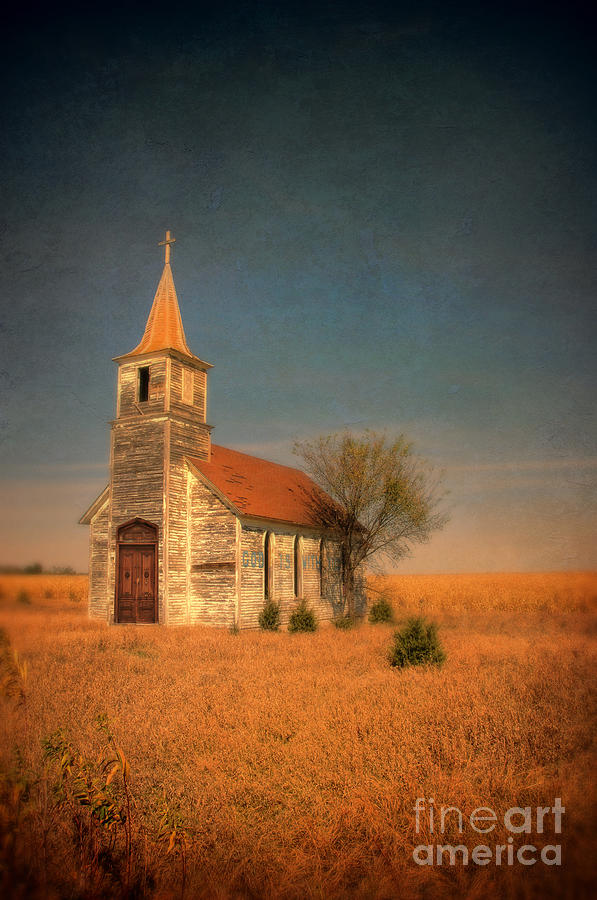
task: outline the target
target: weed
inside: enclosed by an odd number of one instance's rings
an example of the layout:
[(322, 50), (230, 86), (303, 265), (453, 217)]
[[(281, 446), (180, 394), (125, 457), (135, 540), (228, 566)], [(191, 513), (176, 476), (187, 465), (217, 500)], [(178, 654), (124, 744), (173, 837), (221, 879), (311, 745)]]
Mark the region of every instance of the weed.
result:
[(288, 631), (292, 633), (301, 632), (315, 632), (317, 628), (317, 621), (314, 612), (308, 607), (305, 599), (301, 599), (289, 618)]
[(336, 628), (342, 630), (348, 630), (354, 627), (356, 623), (354, 619), (350, 615), (346, 615), (334, 619), (333, 623)]
[(186, 881), (188, 830), (183, 821), (180, 808), (168, 802), (165, 796), (162, 808), (162, 813), (158, 835), (158, 841), (167, 845), (166, 854), (179, 854), (181, 859), (181, 896), (184, 896)]
[(393, 610), (387, 596), (382, 593), (374, 604), (370, 608), (368, 619), (371, 624), (393, 622)]
[(20, 590), (16, 598), (17, 603), (24, 606), (28, 606), (31, 605), (31, 597), (28, 591), (24, 590)]
[(155, 657), (155, 654), (151, 651), (143, 647), (132, 647), (127, 651), (132, 655), (142, 658), (147, 659), (151, 659)]
[(445, 656), (438, 639), (436, 625), (425, 622), (424, 618), (417, 617), (408, 620), (404, 628), (395, 632), (394, 637), (394, 644), (387, 655), (391, 666), (400, 667), (429, 664), (441, 665), (445, 661)]
[(268, 599), (265, 604), (259, 615), (258, 621), (261, 629), (271, 631), (278, 631), (280, 626), (280, 606), (272, 600)]

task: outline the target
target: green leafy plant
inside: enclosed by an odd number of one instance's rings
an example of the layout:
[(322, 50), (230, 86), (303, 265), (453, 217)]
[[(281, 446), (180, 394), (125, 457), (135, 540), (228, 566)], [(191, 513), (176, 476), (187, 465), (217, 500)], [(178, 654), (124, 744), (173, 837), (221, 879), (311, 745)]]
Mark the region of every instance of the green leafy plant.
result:
[(306, 600), (301, 599), (289, 618), (288, 631), (292, 633), (301, 632), (314, 632), (317, 628), (317, 621), (314, 612), (307, 605)]
[(76, 749), (63, 729), (58, 729), (43, 740), (42, 745), (44, 759), (49, 769), (54, 771), (52, 793), (55, 810), (68, 814), (72, 824), (74, 842), (77, 847), (82, 872), (87, 874), (90, 890), (101, 875), (102, 861), (112, 857), (120, 834), (124, 837), (125, 883), (125, 890), (130, 886), (132, 857), (130, 768), (124, 752), (114, 739), (106, 715), (97, 717), (97, 727), (105, 736), (105, 748), (94, 758), (86, 757)]
[(343, 630), (348, 630), (354, 627), (356, 623), (354, 618), (350, 616), (346, 615), (333, 619), (334, 626), (338, 629)]
[(278, 631), (280, 626), (280, 605), (269, 598), (265, 603), (263, 608), (260, 613), (258, 619), (259, 625), (261, 629), (271, 631)]
[(404, 667), (412, 665), (441, 665), (446, 658), (439, 641), (436, 626), (420, 617), (416, 617), (408, 620), (403, 629), (396, 631), (394, 635), (394, 643), (387, 654), (391, 666)]
[(157, 837), (159, 842), (166, 846), (166, 855), (174, 854), (180, 855), (181, 865), (181, 897), (184, 897), (187, 871), (187, 852), (188, 830), (184, 822), (179, 808), (168, 802), (164, 793), (164, 800), (162, 806), (162, 813)]
[(370, 609), (368, 618), (369, 622), (373, 624), (391, 622), (393, 621), (393, 609), (387, 597), (382, 593), (372, 605)]

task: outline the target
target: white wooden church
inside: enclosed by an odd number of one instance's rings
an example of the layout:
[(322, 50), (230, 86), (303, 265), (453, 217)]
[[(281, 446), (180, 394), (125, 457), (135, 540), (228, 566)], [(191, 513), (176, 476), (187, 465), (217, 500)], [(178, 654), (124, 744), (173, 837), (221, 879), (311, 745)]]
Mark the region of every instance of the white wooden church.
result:
[[(300, 598), (305, 598), (320, 619), (331, 618), (341, 605), (340, 552), (334, 537), (316, 526), (309, 497), (316, 486), (303, 472), (211, 443), (211, 427), (206, 421), (208, 372), (211, 366), (193, 354), (187, 345), (170, 264), (170, 245), (175, 241), (166, 232), (165, 263), (141, 342), (130, 353), (114, 358), (118, 366), (116, 418), (111, 422), (110, 483), (79, 521), (90, 526), (89, 599), (90, 616), (114, 623), (202, 624), (220, 626), (256, 627), (263, 604), (268, 597), (280, 603), (283, 624)], [(361, 578), (356, 608), (365, 605)]]

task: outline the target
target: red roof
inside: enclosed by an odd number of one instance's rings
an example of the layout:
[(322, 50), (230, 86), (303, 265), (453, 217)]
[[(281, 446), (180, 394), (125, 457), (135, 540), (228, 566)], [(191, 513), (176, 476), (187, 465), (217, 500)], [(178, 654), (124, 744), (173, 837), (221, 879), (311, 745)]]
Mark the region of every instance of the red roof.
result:
[(248, 516), (281, 521), (293, 524), (312, 526), (316, 525), (311, 497), (315, 493), (324, 494), (305, 473), (298, 469), (275, 463), (233, 450), (212, 444), (210, 462), (192, 457), (191, 462), (240, 512)]

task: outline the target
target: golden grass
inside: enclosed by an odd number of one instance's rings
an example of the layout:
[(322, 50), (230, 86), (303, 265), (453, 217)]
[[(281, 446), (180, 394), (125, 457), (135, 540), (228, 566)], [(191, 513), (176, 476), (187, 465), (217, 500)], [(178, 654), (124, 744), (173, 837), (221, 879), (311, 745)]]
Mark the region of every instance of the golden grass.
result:
[[(181, 896), (186, 851), (185, 897), (321, 898), (325, 897), (395, 898), (588, 896), (595, 873), (591, 814), (594, 791), (595, 638), (597, 622), (597, 575), (560, 573), (532, 575), (395, 576), (371, 586), (391, 591), (398, 620), (419, 610), (435, 621), (448, 659), (442, 669), (391, 670), (385, 658), (393, 627), (364, 625), (350, 632), (323, 626), (315, 635), (229, 632), (202, 628), (110, 627), (87, 620), (85, 604), (68, 598), (85, 588), (80, 578), (31, 576), (1, 578), (0, 624), (28, 671), (20, 699), (13, 689), (3, 700), (2, 763), (14, 794), (15, 748), (19, 749), (30, 783), (27, 803), (7, 793), (3, 814), (11, 865), (4, 860), (5, 877), (22, 896), (126, 896), (118, 871), (104, 873), (102, 882), (85, 876), (86, 860), (72, 862), (72, 824), (51, 806), (51, 773), (44, 773), (39, 742), (61, 726), (86, 759), (95, 759), (103, 743), (94, 720), (104, 712), (130, 764), (135, 891), (145, 896)], [(415, 832), (414, 805), (417, 797), (434, 797), (436, 806), (456, 805), (466, 814), (485, 805), (502, 814), (511, 806), (550, 806), (558, 795), (566, 808), (562, 835), (556, 835), (546, 819), (546, 834), (529, 836), (524, 842), (563, 844), (563, 866), (418, 866), (412, 860), (413, 847), (436, 839)], [(185, 840), (169, 854), (157, 837), (164, 799), (178, 817)], [(501, 824), (492, 835), (445, 833), (441, 843), (506, 843), (507, 833)], [(21, 590), (29, 591), (31, 605), (15, 600)]]
[(69, 608), (64, 602), (77, 603), (87, 602), (88, 579), (87, 575), (65, 575), (39, 574), (33, 575), (13, 574), (0, 576), (0, 600), (13, 601), (25, 593), (30, 601), (34, 602), (37, 609), (44, 608), (54, 611), (65, 611)]
[(372, 592), (388, 589), (397, 610), (413, 614), (436, 615), (440, 613), (459, 616), (463, 613), (507, 611), (535, 612), (586, 611), (591, 603), (597, 600), (597, 574), (590, 572), (558, 572), (554, 573), (501, 573), (475, 574), (382, 576), (369, 579)]

